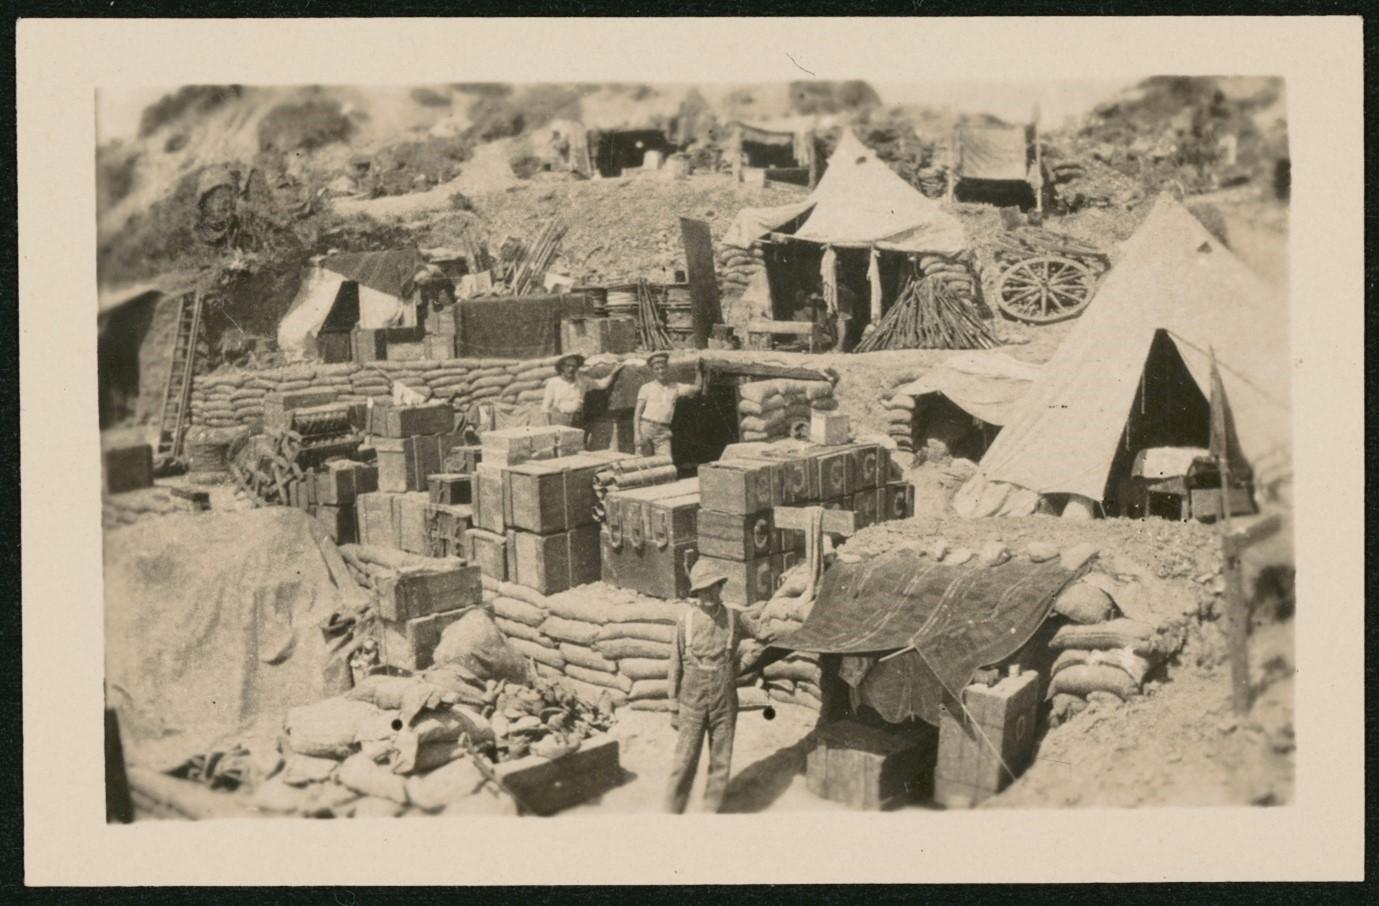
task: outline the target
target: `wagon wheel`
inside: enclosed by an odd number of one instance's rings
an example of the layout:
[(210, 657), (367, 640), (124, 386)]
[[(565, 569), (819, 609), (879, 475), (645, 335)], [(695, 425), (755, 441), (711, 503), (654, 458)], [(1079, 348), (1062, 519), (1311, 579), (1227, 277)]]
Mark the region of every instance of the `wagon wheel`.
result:
[(1052, 255), (1040, 255), (1022, 259), (1008, 266), (1001, 274), (997, 288), (997, 303), (1002, 311), (1016, 320), (1039, 324), (1053, 323), (1076, 316), (1089, 303), (1096, 277), (1086, 265), (1074, 259)]

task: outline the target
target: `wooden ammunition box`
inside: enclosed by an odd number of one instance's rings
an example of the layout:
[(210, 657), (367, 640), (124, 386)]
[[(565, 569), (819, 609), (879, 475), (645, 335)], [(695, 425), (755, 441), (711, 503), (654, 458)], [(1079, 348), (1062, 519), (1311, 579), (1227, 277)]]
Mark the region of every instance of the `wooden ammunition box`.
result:
[(433, 665), (433, 654), (445, 627), (458, 620), (467, 610), (461, 609), (418, 617), (401, 622), (382, 619), (377, 621), (382, 662), (386, 665), (414, 671), (425, 669)]
[(336, 506), (351, 506), (359, 495), (378, 490), (378, 467), (345, 460), (335, 460), (326, 463), (315, 474), (315, 502), (323, 505)]
[(941, 708), (937, 762), (934, 778), (934, 800), (945, 807), (962, 808), (973, 806), (1004, 788), (1026, 768), (1032, 756), (1038, 705), (1038, 673), (1024, 672), (1017, 676), (1004, 678), (993, 686), (970, 685), (963, 692), (964, 714), (956, 708), (956, 703), (948, 702)]
[(875, 524), (879, 521), (878, 510), (878, 498), (877, 489), (871, 488), (857, 492), (852, 495), (848, 509), (852, 510), (856, 518), (856, 528), (858, 529)]
[(427, 509), (429, 505), (429, 494), (422, 492), (410, 492), (397, 495), (394, 501), (394, 513), (397, 526), (397, 547), (406, 552), (424, 555), (429, 555), (430, 545), (427, 529)]
[(378, 464), (378, 486), (381, 491), (429, 491), (428, 480), (430, 475), (444, 471), (443, 465), (446, 454), (463, 440), (459, 433), (433, 435), (419, 435), (403, 438), (376, 438), (373, 444)]
[(438, 435), (451, 433), (454, 427), (454, 411), (447, 401), (405, 406), (396, 405), (375, 409), (381, 413), (381, 429), (374, 433), (387, 438), (406, 438), (418, 435)]
[(102, 451), (102, 473), (106, 493), (113, 494), (152, 487), (153, 483), (153, 463), (152, 448), (148, 443), (128, 446), (108, 447)]
[(386, 332), (381, 329), (371, 329), (357, 328), (351, 331), (351, 348), (353, 361), (360, 363), (366, 363), (387, 360), (387, 343)]
[(843, 445), (849, 442), (849, 430), (848, 419), (845, 414), (817, 411), (813, 411), (811, 415), (809, 434), (810, 443), (829, 446)]
[(498, 580), (507, 581), (509, 577), (507, 566), (506, 537), (502, 534), (475, 528), (467, 531), (465, 536), (466, 550), (466, 559), (479, 568), (482, 574)]
[(658, 598), (673, 599), (686, 598), (689, 593), (688, 571), (696, 555), (696, 540), (691, 540), (661, 548), (653, 544), (636, 547), (625, 540), (615, 544), (607, 529), (600, 531), (601, 556), (600, 563), (602, 580), (611, 585), (636, 591)]
[(280, 392), (269, 392), (263, 398), (263, 422), (265, 430), (283, 432), (293, 428), (290, 413), (295, 410), (322, 406), (334, 403), (335, 393), (330, 391), (304, 390), (284, 393)]
[(512, 560), (515, 565), (515, 577), (510, 580), (544, 594), (551, 594), (599, 580), (600, 574), (599, 528), (594, 524), (567, 531), (544, 535), (518, 531), (508, 534), (509, 542), (514, 552)]
[(772, 556), (774, 563), (773, 569), (776, 576), (776, 582), (777, 588), (781, 585), (786, 572), (798, 564), (804, 557), (803, 551), (786, 551)]
[(702, 465), (698, 473), (703, 507), (717, 512), (745, 515), (775, 506), (782, 501), (782, 475), (776, 461), (745, 459), (723, 460)]
[(483, 461), (495, 465), (507, 465), (525, 462), (532, 458), (532, 428), (511, 428), (484, 432), (481, 439), (481, 451)]
[(356, 526), (359, 543), (376, 546), (394, 548), (398, 548), (397, 527), (394, 517), (394, 501), (397, 495), (385, 492), (371, 492), (358, 495), (356, 502)]
[(356, 512), (353, 504), (337, 505), (322, 505), (315, 506), (315, 518), (325, 527), (327, 532), (336, 544), (354, 543), (358, 541), (357, 532)]
[(472, 502), (472, 474), (464, 474), (443, 472), (431, 474), (428, 479), (428, 489), (431, 502), (435, 504), (450, 505), (466, 505)]
[(428, 555), (432, 557), (465, 557), (465, 534), (472, 526), (472, 508), (467, 505), (438, 504), (433, 502), (428, 504), (426, 511), (426, 526), (428, 542)]
[(405, 569), (397, 574), (378, 581), (378, 612), (384, 619), (399, 622), (442, 612), (451, 611), (478, 604), (482, 596), (481, 574), (479, 568), (456, 559), (452, 565), (416, 567)]
[(864, 490), (878, 487), (884, 484), (889, 470), (889, 457), (886, 448), (878, 444), (857, 444), (849, 446), (849, 471), (848, 476), (849, 490), (854, 493)]
[(472, 501), (474, 525), (491, 532), (501, 533), (506, 530), (506, 498), (504, 468), (487, 463), (481, 463), (476, 469), (473, 480)]
[(782, 560), (769, 556), (747, 561), (741, 561), (701, 556), (729, 577), (722, 590), (722, 600), (728, 603), (747, 605), (768, 599), (774, 594)]
[(883, 810), (925, 797), (932, 782), (931, 760), (935, 749), (932, 735), (920, 731), (911, 736), (902, 737), (852, 721), (836, 721), (820, 728), (814, 745), (806, 757), (806, 780), (809, 791), (822, 798), (842, 803), (859, 810)]
[(495, 765), (494, 774), (505, 787), (513, 792), (520, 814), (552, 815), (566, 808), (599, 796), (624, 782), (619, 760), (619, 745), (617, 739), (604, 735), (585, 740), (578, 750), (552, 760), (533, 755)]
[(884, 487), (877, 489), (878, 503), (877, 517), (879, 521), (886, 521), (911, 518), (914, 514), (915, 492), (914, 485), (906, 481), (890, 482)]
[(457, 446), (448, 451), (445, 460), (445, 469), (446, 473), (465, 474), (473, 474), (476, 468), (482, 460), (483, 447), (479, 445), (467, 445), (463, 446)]
[(509, 466), (502, 470), (504, 501), (504, 526), (542, 535), (562, 531), (568, 527), (565, 486), (566, 471), (548, 461), (535, 461)]
[(818, 452), (812, 458), (816, 471), (820, 499), (825, 500), (847, 497), (852, 491), (849, 482), (849, 474), (852, 456), (851, 451), (845, 449), (832, 451), (823, 448), (825, 452)]
[(779, 551), (780, 533), (775, 530), (772, 509), (744, 516), (702, 509), (698, 512), (698, 551), (703, 556), (740, 561), (753, 560)]

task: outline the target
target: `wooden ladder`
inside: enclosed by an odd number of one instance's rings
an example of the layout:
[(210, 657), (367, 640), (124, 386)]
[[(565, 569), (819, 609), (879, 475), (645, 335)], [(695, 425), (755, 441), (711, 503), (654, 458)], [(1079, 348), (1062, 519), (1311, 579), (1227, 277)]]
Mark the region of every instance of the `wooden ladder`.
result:
[(199, 334), (202, 305), (202, 296), (198, 291), (183, 296), (179, 303), (178, 317), (160, 418), (158, 438), (154, 457), (157, 464), (164, 467), (180, 460), (182, 456), (184, 430), (187, 425), (190, 392), (196, 363), (196, 345)]

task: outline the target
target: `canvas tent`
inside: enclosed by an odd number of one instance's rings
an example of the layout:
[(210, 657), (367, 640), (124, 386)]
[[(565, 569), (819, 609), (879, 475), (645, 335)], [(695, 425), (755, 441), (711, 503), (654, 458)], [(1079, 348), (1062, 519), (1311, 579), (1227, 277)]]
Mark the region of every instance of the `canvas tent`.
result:
[(893, 393), (917, 399), (932, 394), (940, 394), (971, 416), (990, 424), (1004, 427), (1018, 410), (1020, 401), (1041, 372), (1040, 365), (1017, 361), (1000, 352), (980, 350), (953, 355), (915, 380), (896, 388)]
[(822, 178), (807, 198), (796, 203), (766, 208), (744, 208), (733, 221), (722, 242), (745, 248), (769, 233), (782, 230), (795, 221), (804, 218), (792, 236), (797, 239), (842, 248), (875, 248), (886, 251), (956, 254), (967, 248), (967, 238), (959, 221), (898, 176), (851, 132), (844, 131)]
[[(399, 327), (416, 326), (416, 310), (407, 300), (413, 289), (413, 278), (428, 262), (415, 248), (330, 255), (304, 279), (291, 308), (278, 325), (278, 346), (291, 360), (306, 357), (317, 335), (336, 311), (338, 303), (353, 306), (357, 294), (358, 322), (345, 325), (346, 330), (355, 326), (368, 329), (395, 326)], [(355, 321), (352, 310), (347, 320)]]
[(1023, 515), (1033, 512), (1041, 495), (1072, 494), (1103, 504), (1114, 480), (1113, 465), (1126, 460), (1125, 438), (1136, 420), (1151, 415), (1140, 402), (1151, 371), (1174, 366), (1184, 375), (1175, 408), (1186, 422), (1181, 429), (1201, 441), (1206, 435), (1205, 400), (1210, 391), (1210, 354), (1214, 349), (1232, 422), (1231, 447), (1252, 468), (1256, 486), (1280, 484), (1292, 476), (1286, 299), (1284, 295), (1259, 277), (1211, 235), (1180, 203), (1162, 195), (1138, 231), (1131, 237), (1085, 313), (1020, 404), (1018, 412), (982, 458), (977, 474), (954, 497), (954, 508), (964, 516)]
[(1022, 125), (996, 125), (982, 126), (964, 125), (955, 130), (953, 140), (952, 178), (949, 183), (950, 196), (959, 200), (1008, 206), (1042, 208), (1043, 172), (1038, 150), (1039, 137), (1037, 127)]

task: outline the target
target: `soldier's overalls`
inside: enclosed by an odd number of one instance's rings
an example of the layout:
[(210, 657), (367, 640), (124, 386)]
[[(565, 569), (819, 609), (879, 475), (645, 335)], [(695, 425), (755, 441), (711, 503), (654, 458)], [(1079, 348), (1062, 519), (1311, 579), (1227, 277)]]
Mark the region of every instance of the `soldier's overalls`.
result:
[(738, 706), (736, 657), (737, 629), (736, 614), (721, 605), (719, 610), (727, 620), (726, 644), (714, 646), (710, 651), (696, 650), (693, 642), (696, 623), (713, 619), (695, 608), (688, 610), (680, 627), (684, 631), (681, 660), (681, 676), (679, 688), (679, 732), (667, 803), (668, 810), (677, 814), (685, 811), (706, 734), (708, 738), (710, 760), (704, 796), (707, 811), (720, 812), (727, 789)]

